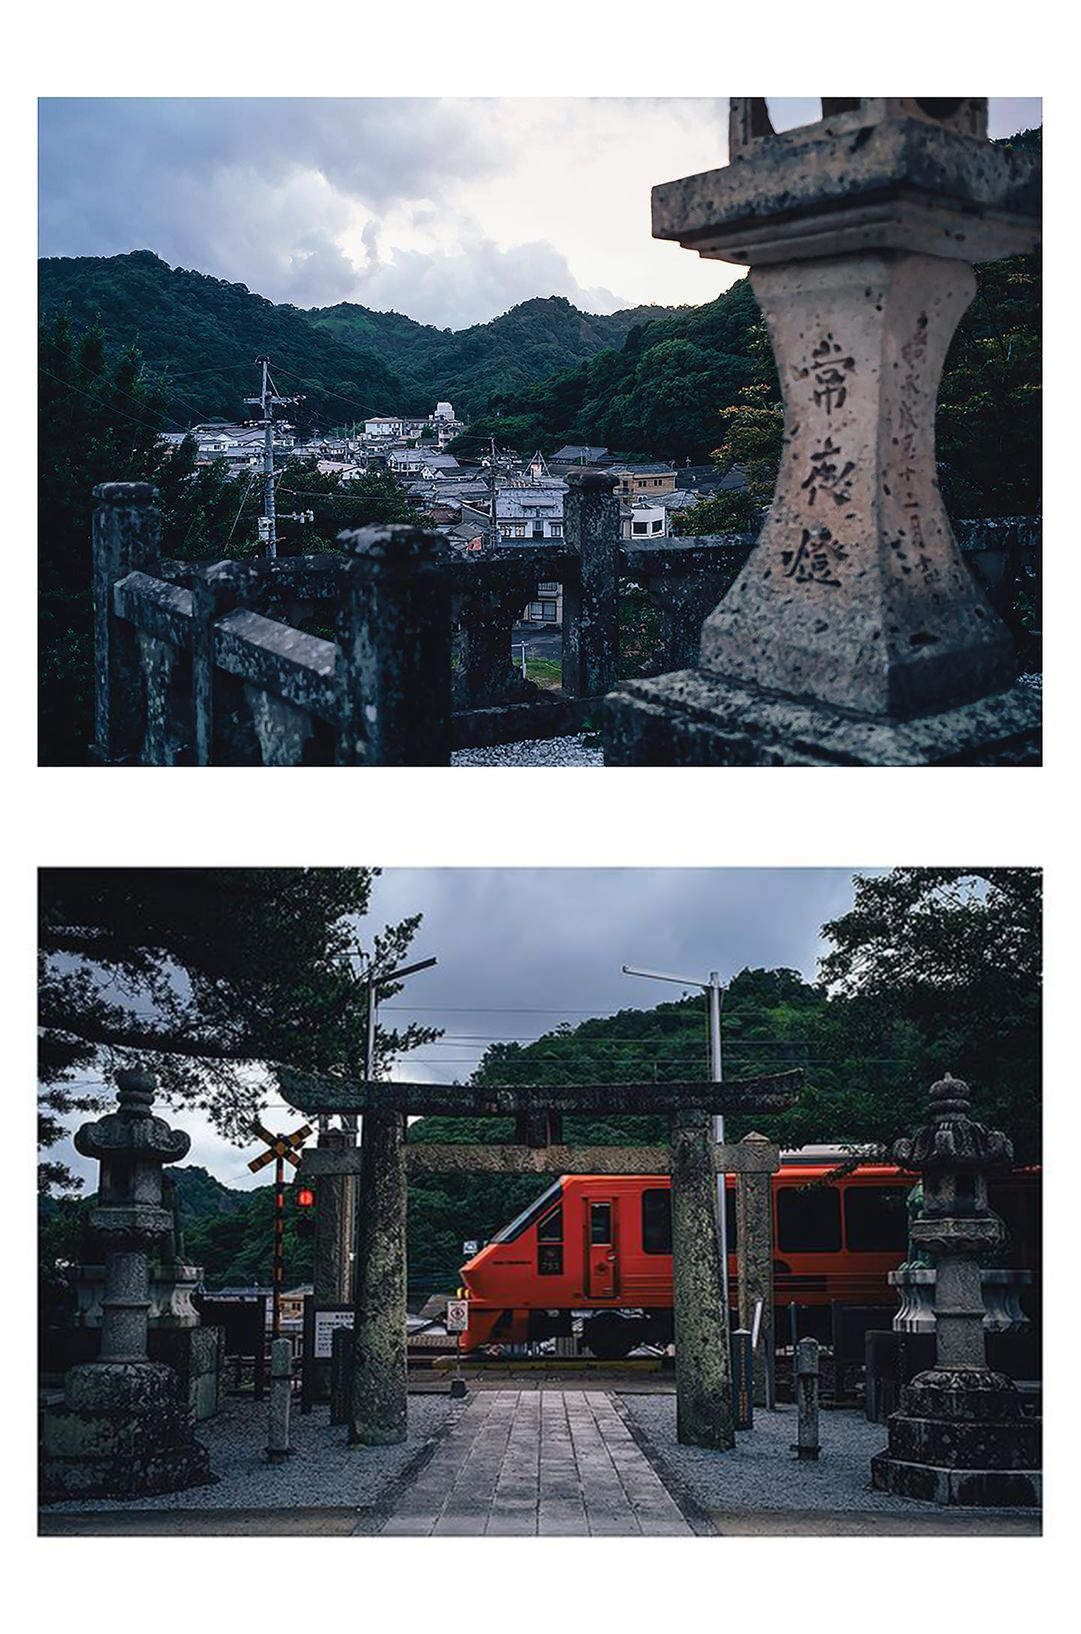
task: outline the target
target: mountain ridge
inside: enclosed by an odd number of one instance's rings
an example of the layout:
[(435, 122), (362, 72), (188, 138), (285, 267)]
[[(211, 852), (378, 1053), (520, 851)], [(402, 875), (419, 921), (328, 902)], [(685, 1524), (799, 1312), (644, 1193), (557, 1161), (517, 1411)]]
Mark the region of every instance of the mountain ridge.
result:
[(586, 314), (562, 296), (534, 296), (487, 321), (457, 330), (437, 328), (396, 312), (379, 312), (354, 302), (314, 309), (274, 302), (240, 284), (167, 263), (153, 251), (142, 249), (114, 256), (48, 257), (39, 260), (40, 311), (44, 319), (65, 311), (83, 329), (100, 323), (113, 350), (137, 344), (148, 370), (166, 376), (168, 410), (179, 422), (244, 415), (244, 398), (256, 389), (255, 355), (270, 354), (284, 395), (303, 390), (307, 398), (301, 417), (329, 424), (390, 412), (429, 413), (438, 399), (450, 399), (467, 418), (483, 410), (493, 394), (512, 392), (621, 344), (638, 324), (688, 309), (646, 306), (609, 314)]

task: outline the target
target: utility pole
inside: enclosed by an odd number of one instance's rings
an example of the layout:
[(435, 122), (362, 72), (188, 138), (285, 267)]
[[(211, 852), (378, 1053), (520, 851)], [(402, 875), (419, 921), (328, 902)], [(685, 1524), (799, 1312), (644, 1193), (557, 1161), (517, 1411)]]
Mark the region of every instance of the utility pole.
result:
[[(723, 1082), (721, 1031), (721, 1014), (724, 990), (718, 972), (711, 971), (706, 981), (622, 965), (624, 974), (676, 983), (684, 987), (695, 987), (706, 992), (708, 1000), (710, 1067), (710, 1081), (716, 1083)], [(718, 1177), (718, 1226), (721, 1255), (724, 1301), (727, 1312), (729, 1297), (729, 1270), (727, 1229), (726, 1176), (721, 1173)], [(713, 1136), (716, 1143), (723, 1144), (725, 1137), (724, 1118), (722, 1114), (713, 1117)]]
[(264, 439), (263, 460), (264, 490), (264, 514), (260, 521), (260, 536), (266, 547), (265, 553), (268, 559), (276, 558), (277, 548), (275, 498), (275, 475), (273, 459), (273, 411), (275, 406), (297, 403), (300, 398), (280, 396), (274, 391), (269, 371), (269, 358), (262, 356), (255, 360), (262, 367), (262, 382), (260, 396), (245, 399), (246, 404), (259, 406)]
[(488, 548), (494, 550), (498, 541), (498, 535), (496, 509), (496, 457), (494, 434), (490, 439), (490, 455), (488, 481), (489, 491), (489, 515)]

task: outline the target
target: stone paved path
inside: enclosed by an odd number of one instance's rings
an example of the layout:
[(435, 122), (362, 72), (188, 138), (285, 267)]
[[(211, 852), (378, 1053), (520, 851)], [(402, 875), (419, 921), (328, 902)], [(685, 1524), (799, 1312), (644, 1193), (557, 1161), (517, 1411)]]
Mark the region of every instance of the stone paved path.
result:
[(601, 1392), (568, 1390), (564, 1392), (500, 1390), (475, 1394), (419, 1475), (399, 1499), (381, 1535), (594, 1536), (692, 1536), (695, 1531), (632, 1436), (609, 1396)]

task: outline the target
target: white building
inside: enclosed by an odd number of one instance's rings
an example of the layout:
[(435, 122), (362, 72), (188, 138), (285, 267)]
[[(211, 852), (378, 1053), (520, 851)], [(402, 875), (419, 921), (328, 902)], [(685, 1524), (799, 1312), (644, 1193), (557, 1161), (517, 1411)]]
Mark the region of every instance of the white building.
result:
[(400, 417), (386, 416), (369, 418), (364, 421), (364, 434), (366, 439), (372, 440), (401, 437), (402, 433), (402, 421)]

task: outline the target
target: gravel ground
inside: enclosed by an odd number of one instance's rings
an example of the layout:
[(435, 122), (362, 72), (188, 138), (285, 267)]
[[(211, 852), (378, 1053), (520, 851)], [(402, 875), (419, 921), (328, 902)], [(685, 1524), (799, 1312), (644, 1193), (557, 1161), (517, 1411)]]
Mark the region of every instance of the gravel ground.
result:
[[(705, 1510), (870, 1511), (907, 1515), (937, 1513), (936, 1507), (869, 1490), (871, 1456), (886, 1447), (887, 1433), (884, 1427), (867, 1421), (858, 1410), (824, 1410), (820, 1416), (820, 1460), (800, 1463), (790, 1449), (796, 1437), (796, 1412), (792, 1406), (756, 1413), (753, 1431), (738, 1433), (735, 1451), (722, 1454), (678, 1445), (675, 1438), (675, 1396), (620, 1395), (620, 1403), (632, 1424), (644, 1431), (663, 1468), (686, 1486)], [(950, 1516), (987, 1516), (991, 1511), (959, 1507), (949, 1510)], [(994, 1515), (1032, 1517), (1033, 1510), (1006, 1508), (993, 1510)]]
[(490, 747), (460, 750), (452, 753), (451, 764), (457, 766), (603, 766), (603, 752), (601, 748), (587, 747), (584, 735), (571, 735), (542, 740), (532, 740)]
[(318, 1406), (307, 1416), (294, 1409), (290, 1419), (295, 1454), (279, 1465), (271, 1466), (266, 1459), (267, 1405), (229, 1400), (219, 1415), (197, 1426), (197, 1439), (210, 1449), (212, 1470), (221, 1478), (215, 1483), (164, 1495), (127, 1500), (97, 1499), (42, 1506), (42, 1513), (65, 1511), (271, 1509), (296, 1507), (369, 1507), (443, 1424), (453, 1405), (446, 1395), (411, 1398), (409, 1405), (410, 1432), (407, 1442), (395, 1447), (351, 1449), (346, 1444), (346, 1426), (329, 1424), (329, 1408)]
[(1020, 683), (1038, 692), (1042, 692), (1042, 673), (1026, 673), (1019, 677)]

